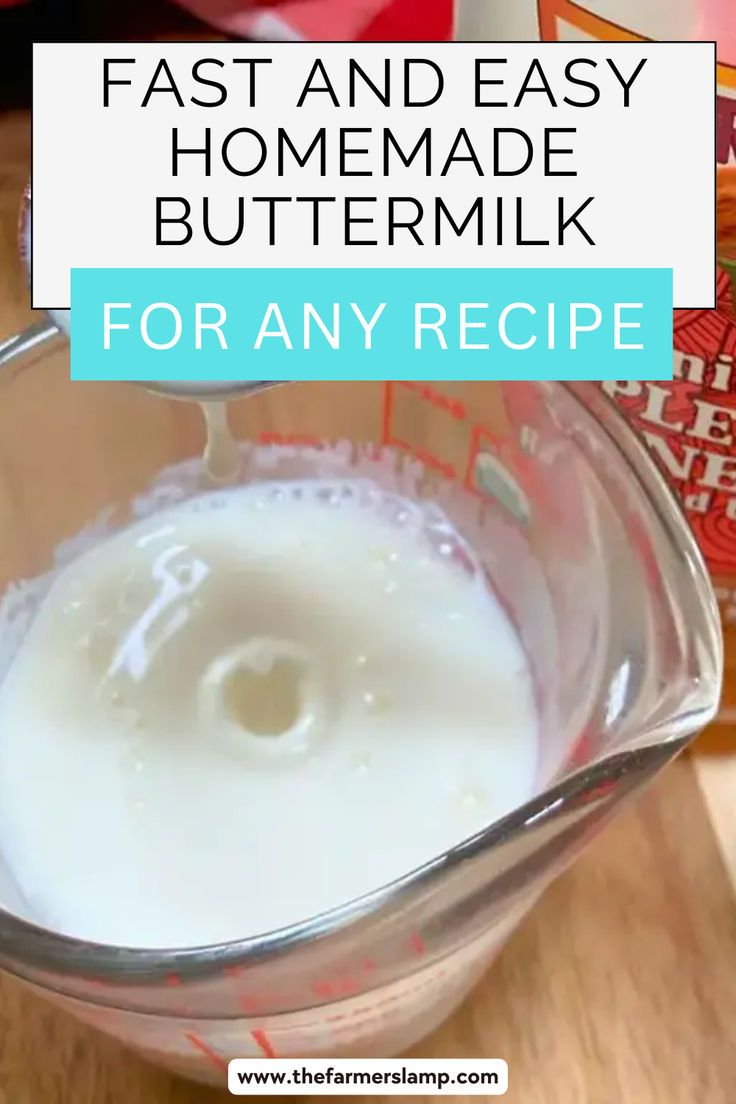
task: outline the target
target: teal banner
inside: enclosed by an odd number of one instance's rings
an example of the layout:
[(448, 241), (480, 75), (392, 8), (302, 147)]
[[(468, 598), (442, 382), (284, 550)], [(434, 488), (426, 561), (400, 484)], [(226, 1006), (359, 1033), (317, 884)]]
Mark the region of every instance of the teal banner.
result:
[(633, 379), (664, 380), (672, 378), (672, 270), (666, 269), (75, 269), (72, 273), (72, 378), (82, 380), (188, 381), (269, 380), (578, 380)]

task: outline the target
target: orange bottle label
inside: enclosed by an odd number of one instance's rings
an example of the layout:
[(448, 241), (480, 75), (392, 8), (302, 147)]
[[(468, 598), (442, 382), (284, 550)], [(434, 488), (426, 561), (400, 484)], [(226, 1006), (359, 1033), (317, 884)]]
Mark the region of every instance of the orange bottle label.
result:
[(676, 310), (674, 320), (674, 381), (666, 382), (609, 381), (602, 384), (643, 434), (656, 458), (679, 494), (713, 575), (736, 575), (736, 320), (730, 279), (721, 272), (718, 282), (718, 310)]
[[(719, 599), (727, 644), (727, 675), (724, 696), (725, 714), (736, 718), (736, 314), (732, 284), (725, 272), (718, 272), (716, 310), (679, 310), (674, 314), (674, 378), (672, 382), (613, 381), (602, 384), (646, 440), (682, 502), (713, 577)], [(721, 30), (725, 44), (729, 28), (703, 22), (708, 13), (702, 0), (680, 0), (665, 6), (627, 0), (538, 0), (538, 15), (541, 39), (560, 41), (649, 41), (690, 37), (710, 39)], [(736, 67), (731, 37), (729, 64), (719, 55), (717, 93), (716, 153), (719, 164), (736, 163)], [(682, 150), (673, 151), (673, 158), (687, 155), (687, 134), (683, 134)]]

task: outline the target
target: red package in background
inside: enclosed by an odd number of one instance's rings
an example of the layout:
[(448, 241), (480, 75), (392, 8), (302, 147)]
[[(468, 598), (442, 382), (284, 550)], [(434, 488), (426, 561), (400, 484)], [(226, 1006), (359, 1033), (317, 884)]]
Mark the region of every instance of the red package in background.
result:
[(454, 0), (359, 0), (179, 0), (180, 6), (196, 17), (229, 37), (276, 41), (300, 40), (321, 41), (425, 41), (448, 40), (453, 36)]

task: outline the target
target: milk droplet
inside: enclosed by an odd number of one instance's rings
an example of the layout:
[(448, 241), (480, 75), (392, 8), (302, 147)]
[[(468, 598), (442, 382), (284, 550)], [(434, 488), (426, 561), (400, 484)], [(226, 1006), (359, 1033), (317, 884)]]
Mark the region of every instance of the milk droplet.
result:
[(218, 482), (230, 482), (237, 476), (240, 465), (238, 445), (229, 428), (227, 404), (223, 402), (210, 402), (200, 404), (205, 421), (207, 439), (203, 459), (206, 471), (211, 480)]

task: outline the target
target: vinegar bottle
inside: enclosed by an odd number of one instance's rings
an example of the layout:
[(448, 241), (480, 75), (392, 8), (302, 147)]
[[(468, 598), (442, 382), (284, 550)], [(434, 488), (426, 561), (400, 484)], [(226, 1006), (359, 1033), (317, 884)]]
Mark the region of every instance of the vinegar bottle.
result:
[[(736, 720), (736, 311), (732, 280), (736, 263), (736, 198), (734, 200), (734, 256), (723, 255), (717, 278), (716, 310), (676, 310), (674, 317), (674, 378), (672, 382), (612, 381), (601, 384), (643, 435), (680, 498), (709, 567), (719, 601), (726, 645), (726, 672), (720, 720)], [(459, 0), (456, 16), (456, 36), (461, 39), (500, 40), (609, 41), (716, 40), (718, 57), (716, 142), (719, 165), (736, 165), (736, 0), (513, 0)], [(666, 184), (666, 171), (677, 172), (677, 162), (688, 158), (688, 134), (683, 126), (682, 140), (663, 172), (663, 188)], [(668, 111), (667, 88), (662, 87), (662, 112)], [(728, 209), (721, 202), (719, 212), (722, 222)]]

